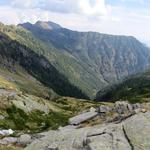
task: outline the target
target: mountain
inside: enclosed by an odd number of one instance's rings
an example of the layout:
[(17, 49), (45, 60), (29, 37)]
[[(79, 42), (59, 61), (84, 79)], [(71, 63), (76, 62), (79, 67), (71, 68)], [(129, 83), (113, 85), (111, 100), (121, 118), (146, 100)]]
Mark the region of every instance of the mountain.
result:
[[(54, 30), (60, 29), (63, 28), (59, 25), (53, 22), (49, 21), (47, 22), (37, 21), (33, 26), (33, 28), (36, 28), (34, 29), (38, 28), (47, 30), (51, 30), (49, 31)], [(19, 25), (24, 27), (30, 29), (32, 25), (31, 23), (27, 22), (28, 23), (20, 24)]]
[(1, 32), (5, 34), (10, 38), (25, 46), (38, 55), (45, 58), (56, 70), (68, 80), (68, 82), (76, 87), (92, 99), (93, 99), (98, 91), (111, 84), (114, 82), (122, 80), (125, 77), (145, 70), (149, 69), (150, 65), (150, 49), (145, 46), (133, 37), (129, 36), (119, 36), (102, 34), (94, 32), (82, 32), (72, 31), (64, 28), (59, 25), (52, 22), (43, 22), (39, 21), (35, 24), (27, 23), (21, 24), (17, 26), (10, 26), (2, 25), (0, 26)]
[(32, 50), (26, 46), (21, 44), (7, 36), (7, 35), (0, 32), (0, 40), (1, 38), (0, 45), (0, 64), (1, 70), (6, 70), (15, 74), (17, 74), (23, 71), (27, 74), (28, 74), (44, 85), (48, 88), (60, 95), (65, 96), (70, 96), (80, 98), (88, 98), (87, 96), (83, 94), (81, 90), (80, 90), (69, 82), (67, 78), (63, 75), (52, 65), (50, 63), (44, 56), (40, 55), (39, 55)]
[(150, 71), (146, 71), (146, 72), (131, 76), (132, 77), (129, 77), (120, 83), (115, 84), (106, 88), (102, 90), (101, 90), (97, 93), (96, 100), (101, 101), (112, 101), (123, 100), (127, 100), (133, 103), (136, 102), (149, 102), (150, 100)]
[[(118, 81), (122, 79), (127, 76), (146, 70), (150, 67), (150, 49), (145, 46), (133, 37), (129, 36), (119, 36), (102, 34), (94, 32), (81, 32), (73, 31), (63, 28), (59, 26), (50, 30), (42, 25), (39, 26), (39, 22), (33, 24), (27, 23), (19, 25), (31, 32), (35, 38), (39, 40), (46, 45), (49, 45), (49, 44), (57, 49), (54, 53), (51, 48), (48, 46), (47, 49), (48, 53), (53, 53), (50, 55), (55, 55), (55, 59), (53, 56), (52, 64), (62, 73), (69, 79), (69, 81), (78, 87), (89, 96), (92, 97), (95, 95), (98, 90), (114, 82), (114, 81)], [(50, 59), (46, 51), (45, 56), (49, 61)], [(47, 24), (48, 27), (48, 22), (40, 22), (40, 24)]]

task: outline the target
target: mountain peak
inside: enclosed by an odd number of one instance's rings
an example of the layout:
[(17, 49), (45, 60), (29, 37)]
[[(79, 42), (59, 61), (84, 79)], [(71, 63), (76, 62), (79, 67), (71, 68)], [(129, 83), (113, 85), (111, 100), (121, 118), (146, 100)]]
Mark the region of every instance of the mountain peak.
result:
[(63, 28), (61, 26), (53, 22), (49, 21), (45, 22), (46, 21), (38, 21), (34, 24), (37, 26), (45, 29), (51, 30)]
[(38, 21), (34, 24), (32, 24), (28, 22), (22, 24), (18, 24), (18, 25), (28, 29), (35, 27), (36, 27), (48, 30), (55, 30), (63, 28), (60, 26), (60, 25), (50, 21), (45, 22), (47, 21)]

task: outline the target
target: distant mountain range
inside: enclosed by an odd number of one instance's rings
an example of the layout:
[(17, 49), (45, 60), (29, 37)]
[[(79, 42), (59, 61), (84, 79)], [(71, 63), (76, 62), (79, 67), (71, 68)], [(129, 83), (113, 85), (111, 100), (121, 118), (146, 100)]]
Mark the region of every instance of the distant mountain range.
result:
[[(89, 98), (93, 99), (97, 92), (107, 86), (113, 83), (121, 80), (125, 77), (144, 71), (150, 68), (150, 49), (133, 37), (129, 36), (119, 36), (102, 34), (94, 32), (81, 32), (73, 31), (66, 29), (55, 23), (51, 22), (43, 22), (39, 21), (34, 24), (28, 23), (20, 24), (17, 26), (7, 26), (0, 23), (0, 33), (1, 45), (5, 45), (1, 49), (1, 57), (4, 58), (4, 54), (3, 51), (4, 47), (7, 47), (6, 51), (5, 60), (7, 60), (3, 66), (9, 66), (11, 62), (20, 66), (24, 69), (31, 75), (43, 84), (49, 87), (54, 91), (60, 95), (77, 97), (80, 98)], [(6, 54), (9, 52), (11, 54)], [(13, 50), (13, 54), (11, 53)], [(11, 59), (12, 61), (8, 61)]]

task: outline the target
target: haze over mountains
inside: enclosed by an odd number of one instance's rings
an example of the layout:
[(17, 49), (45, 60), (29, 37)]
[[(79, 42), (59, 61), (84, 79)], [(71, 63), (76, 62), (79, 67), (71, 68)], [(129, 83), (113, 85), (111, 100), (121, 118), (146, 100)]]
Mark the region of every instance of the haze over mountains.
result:
[[(34, 24), (28, 23), (20, 24), (17, 26), (7, 26), (2, 24), (0, 29), (3, 34), (8, 36), (10, 40), (15, 40), (16, 44), (20, 44), (24, 46), (31, 51), (35, 53), (34, 55), (39, 55), (40, 59), (46, 59), (46, 63), (53, 67), (63, 76), (67, 79), (70, 84), (76, 87), (84, 93), (89, 97), (93, 99), (98, 91), (106, 86), (122, 79), (130, 75), (147, 70), (150, 66), (150, 49), (131, 36), (118, 36), (102, 34), (94, 32), (81, 32), (73, 31), (66, 29), (55, 23), (51, 22), (43, 22), (39, 21)], [(69, 92), (64, 93), (57, 91), (61, 91), (59, 85), (57, 90), (52, 86), (51, 86), (53, 90), (57, 93), (70, 96)], [(40, 77), (42, 80), (46, 80), (44, 76), (45, 71), (41, 70)], [(42, 62), (46, 70), (47, 69), (46, 64)], [(16, 55), (17, 59), (21, 56)], [(57, 76), (56, 78), (51, 80), (57, 80)], [(32, 68), (30, 71), (29, 72), (33, 72)], [(75, 97), (75, 94), (71, 95)], [(81, 95), (76, 97), (82, 97)], [(47, 83), (46, 81), (43, 82)]]

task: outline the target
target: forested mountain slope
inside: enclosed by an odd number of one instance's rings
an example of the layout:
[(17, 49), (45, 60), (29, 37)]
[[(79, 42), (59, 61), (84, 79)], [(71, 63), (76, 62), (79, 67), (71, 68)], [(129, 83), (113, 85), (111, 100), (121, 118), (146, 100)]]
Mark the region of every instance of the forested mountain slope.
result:
[(147, 72), (142, 73), (129, 77), (120, 83), (115, 84), (104, 89), (99, 91), (97, 94), (96, 99), (100, 101), (100, 100), (105, 101), (110, 101), (125, 100), (129, 100), (129, 101), (134, 103), (135, 102), (145, 102), (150, 101), (150, 71), (145, 71)]

